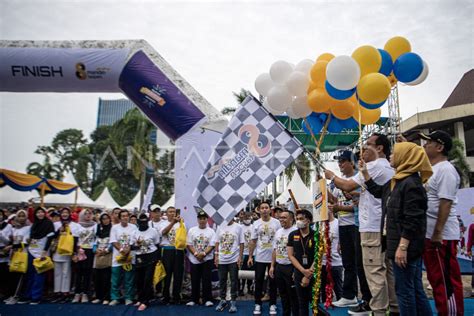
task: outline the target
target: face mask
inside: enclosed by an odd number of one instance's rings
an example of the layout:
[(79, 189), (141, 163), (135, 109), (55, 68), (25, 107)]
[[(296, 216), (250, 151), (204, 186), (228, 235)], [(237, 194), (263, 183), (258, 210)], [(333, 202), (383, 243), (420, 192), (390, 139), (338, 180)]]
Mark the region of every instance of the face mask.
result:
[(243, 222), (246, 226), (247, 225), (251, 224), (251, 220), (245, 219), (247, 220), (243, 220)]
[(140, 221), (142, 220), (138, 221), (138, 227), (140, 231), (144, 231), (148, 229), (148, 221), (144, 220), (146, 221)]
[(298, 229), (302, 229), (306, 227), (306, 225), (305, 221), (299, 220), (297, 220), (296, 223), (296, 225)]

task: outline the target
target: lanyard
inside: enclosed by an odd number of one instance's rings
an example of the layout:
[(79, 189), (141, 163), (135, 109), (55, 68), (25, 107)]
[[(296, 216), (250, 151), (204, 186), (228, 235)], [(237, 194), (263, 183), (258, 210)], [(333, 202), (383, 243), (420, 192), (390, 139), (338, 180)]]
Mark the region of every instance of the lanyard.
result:
[(306, 246), (307, 246), (310, 239), (309, 236), (309, 232), (308, 234), (308, 238), (305, 243), (303, 243), (303, 239), (305, 238), (303, 236), (300, 231), (301, 238), (300, 240), (303, 251), (303, 257), (307, 256), (306, 255)]

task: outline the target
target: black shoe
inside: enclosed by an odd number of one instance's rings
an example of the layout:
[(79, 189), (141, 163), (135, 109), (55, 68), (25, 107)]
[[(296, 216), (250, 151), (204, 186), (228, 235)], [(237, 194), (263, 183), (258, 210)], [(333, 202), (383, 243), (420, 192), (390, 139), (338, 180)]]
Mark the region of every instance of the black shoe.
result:
[(400, 313), (398, 312), (391, 312), (390, 311), (389, 316), (400, 316)]
[(366, 302), (362, 302), (357, 306), (349, 309), (348, 314), (355, 315), (369, 315), (369, 314), (371, 311), (371, 309), (368, 303)]

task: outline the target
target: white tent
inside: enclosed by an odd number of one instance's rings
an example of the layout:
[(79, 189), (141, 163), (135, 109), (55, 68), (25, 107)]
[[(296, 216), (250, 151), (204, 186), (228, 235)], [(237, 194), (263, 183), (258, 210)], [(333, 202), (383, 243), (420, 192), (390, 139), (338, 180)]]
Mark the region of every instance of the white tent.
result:
[(287, 204), (287, 202), (290, 197), (288, 189), (291, 189), (295, 198), (297, 203), (303, 205), (312, 205), (312, 193), (311, 189), (306, 186), (303, 182), (298, 172), (296, 170), (295, 173), (287, 186), (286, 190), (275, 200), (281, 204)]
[(9, 204), (19, 203), (24, 202), (28, 202), (29, 199), (34, 198), (36, 202), (37, 201), (39, 200), (39, 195), (37, 191), (36, 190), (30, 191), (19, 191), (14, 189), (7, 185), (2, 188), (0, 188), (0, 203)]
[(171, 206), (175, 206), (175, 194), (173, 194), (169, 199), (161, 208), (163, 211), (167, 209), (167, 208)]
[[(76, 191), (74, 191), (69, 194), (65, 195), (57, 194), (49, 194), (45, 196), (44, 201), (45, 205), (65, 205), (69, 206), (74, 205), (75, 201)], [(77, 196), (77, 200), (76, 205), (84, 207), (96, 208), (94, 207), (100, 208), (105, 206), (95, 202), (91, 199), (84, 193), (80, 187), (78, 187)], [(72, 173), (68, 172), (65, 176), (63, 180), (64, 182), (72, 184), (77, 184), (77, 183)]]
[(105, 188), (101, 194), (95, 201), (95, 203), (102, 205), (107, 209), (114, 209), (112, 208), (118, 207), (118, 203), (114, 200), (109, 191), (107, 187), (105, 187)]
[(134, 211), (135, 209), (139, 210), (140, 208), (140, 203), (141, 191), (138, 191), (134, 198), (127, 204), (121, 207), (123, 209), (129, 210), (130, 211)]

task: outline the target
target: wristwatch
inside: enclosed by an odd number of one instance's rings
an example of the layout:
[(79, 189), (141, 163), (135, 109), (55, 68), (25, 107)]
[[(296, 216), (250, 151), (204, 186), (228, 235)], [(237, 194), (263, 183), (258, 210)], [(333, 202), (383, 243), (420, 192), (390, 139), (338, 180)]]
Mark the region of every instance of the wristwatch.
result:
[(401, 249), (399, 250), (406, 251), (407, 251), (408, 246), (405, 244), (399, 244), (399, 246), (397, 246)]

